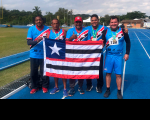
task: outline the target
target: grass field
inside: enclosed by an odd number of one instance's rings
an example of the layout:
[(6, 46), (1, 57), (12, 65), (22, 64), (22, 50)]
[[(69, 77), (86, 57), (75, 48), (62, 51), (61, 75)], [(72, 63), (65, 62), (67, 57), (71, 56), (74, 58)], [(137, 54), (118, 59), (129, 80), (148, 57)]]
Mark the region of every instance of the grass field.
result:
[[(27, 45), (27, 41), (26, 41), (28, 29), (24, 29), (10, 28), (0, 28), (0, 58), (8, 56), (14, 54), (22, 52), (29, 50), (29, 46)], [(26, 62), (13, 67), (6, 69), (2, 71), (0, 71), (0, 87), (4, 86), (5, 85), (30, 73), (30, 62), (28, 61)], [(63, 29), (67, 30), (70, 28), (65, 28)]]
[[(8, 28), (0, 28), (0, 58), (14, 54), (22, 52), (29, 50), (29, 46), (27, 45), (26, 38), (28, 29), (24, 29)], [(2, 71), (0, 71), (0, 87), (9, 83), (21, 77), (30, 73), (30, 61), (23, 63), (13, 67), (6, 69)]]
[(26, 37), (27, 39), (27, 33), (28, 29), (23, 29), (7, 28), (0, 28), (0, 58), (3, 57), (14, 54), (22, 52), (29, 50), (29, 46), (27, 46)]

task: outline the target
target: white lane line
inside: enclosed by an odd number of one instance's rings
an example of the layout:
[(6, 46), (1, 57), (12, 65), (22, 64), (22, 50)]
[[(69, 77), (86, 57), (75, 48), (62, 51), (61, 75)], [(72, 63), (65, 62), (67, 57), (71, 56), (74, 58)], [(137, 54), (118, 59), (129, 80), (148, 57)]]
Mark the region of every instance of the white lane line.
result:
[(150, 60), (150, 56), (141, 42), (139, 38), (135, 32), (134, 32), (140, 43), (147, 55)]
[(22, 86), (15, 90), (5, 96), (1, 98), (0, 99), (6, 99), (17, 93), (26, 87), (28, 86), (26, 85), (22, 85)]
[(146, 32), (150, 34), (149, 32), (145, 31)]
[(140, 30), (141, 33), (150, 39), (150, 37), (149, 37), (142, 32)]

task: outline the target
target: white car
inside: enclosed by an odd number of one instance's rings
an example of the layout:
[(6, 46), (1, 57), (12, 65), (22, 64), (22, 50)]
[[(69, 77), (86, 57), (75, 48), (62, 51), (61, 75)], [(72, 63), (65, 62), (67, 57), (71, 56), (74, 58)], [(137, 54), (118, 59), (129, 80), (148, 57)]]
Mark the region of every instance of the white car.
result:
[(26, 26), (34, 26), (34, 24), (29, 24)]

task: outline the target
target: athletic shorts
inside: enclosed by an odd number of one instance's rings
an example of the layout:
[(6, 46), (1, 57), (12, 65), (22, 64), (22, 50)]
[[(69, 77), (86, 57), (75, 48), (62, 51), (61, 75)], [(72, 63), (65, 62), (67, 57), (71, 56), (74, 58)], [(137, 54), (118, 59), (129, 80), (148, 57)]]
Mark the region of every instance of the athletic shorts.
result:
[(108, 73), (112, 73), (114, 68), (114, 73), (118, 75), (121, 75), (122, 73), (123, 67), (122, 69), (123, 60), (123, 56), (111, 55), (106, 55), (105, 65), (104, 70), (104, 72)]

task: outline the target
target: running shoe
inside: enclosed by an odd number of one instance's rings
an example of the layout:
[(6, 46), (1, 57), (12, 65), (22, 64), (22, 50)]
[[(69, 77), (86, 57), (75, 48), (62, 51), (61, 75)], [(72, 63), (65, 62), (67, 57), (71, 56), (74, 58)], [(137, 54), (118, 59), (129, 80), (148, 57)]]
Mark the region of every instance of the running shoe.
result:
[(79, 86), (78, 90), (80, 93), (81, 94), (85, 94), (85, 93), (83, 89), (84, 88), (80, 88)]
[(54, 89), (49, 93), (53, 95), (54, 94), (58, 92), (59, 92), (59, 88), (54, 87)]
[(71, 88), (68, 93), (68, 96), (72, 97), (75, 93), (75, 92), (74, 88)]
[(65, 90), (63, 92), (63, 97), (68, 97), (68, 92), (69, 91)]
[(48, 89), (43, 87), (42, 86), (43, 93), (47, 93), (48, 91)]
[(30, 94), (34, 94), (40, 89), (36, 88), (38, 89), (32, 89), (30, 92)]

